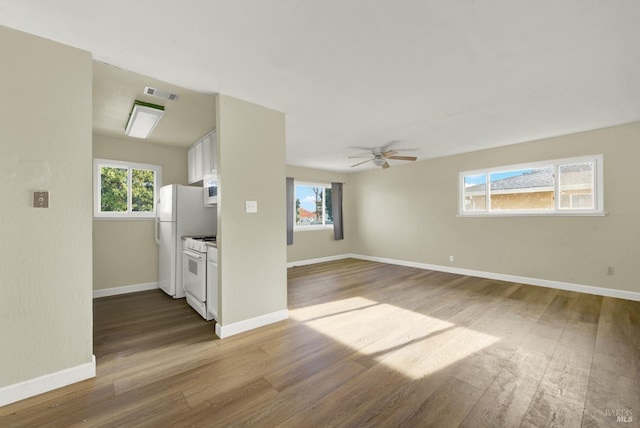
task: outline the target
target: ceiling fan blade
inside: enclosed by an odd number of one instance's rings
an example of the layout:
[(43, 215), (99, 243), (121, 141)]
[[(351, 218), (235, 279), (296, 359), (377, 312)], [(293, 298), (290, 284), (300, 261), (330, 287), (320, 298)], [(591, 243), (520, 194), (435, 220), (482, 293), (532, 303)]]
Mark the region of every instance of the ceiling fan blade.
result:
[(394, 140), (390, 141), (386, 144), (383, 147), (383, 148), (385, 151), (392, 147), (396, 145), (401, 141), (399, 140)]
[(352, 149), (363, 150), (363, 151), (372, 152), (370, 151), (374, 148), (371, 147), (357, 146), (349, 146), (347, 148)]
[(362, 162), (356, 163), (358, 164), (351, 165), (351, 167), (359, 166), (360, 165), (368, 162), (373, 161), (373, 159), (370, 159), (366, 160)]
[(368, 155), (358, 156), (350, 156), (347, 158), (371, 158), (371, 156), (369, 153)]
[(417, 159), (417, 157), (409, 156), (389, 156), (388, 159), (399, 160), (412, 161), (416, 161)]
[(393, 149), (397, 152), (415, 151), (416, 151), (420, 150), (416, 148), (395, 148), (397, 149)]
[(388, 157), (392, 155), (394, 155), (399, 152), (393, 150), (389, 150), (382, 153), (383, 158), (384, 157)]
[(382, 166), (383, 169), (386, 169), (390, 167), (390, 164), (389, 163), (385, 161), (385, 162)]

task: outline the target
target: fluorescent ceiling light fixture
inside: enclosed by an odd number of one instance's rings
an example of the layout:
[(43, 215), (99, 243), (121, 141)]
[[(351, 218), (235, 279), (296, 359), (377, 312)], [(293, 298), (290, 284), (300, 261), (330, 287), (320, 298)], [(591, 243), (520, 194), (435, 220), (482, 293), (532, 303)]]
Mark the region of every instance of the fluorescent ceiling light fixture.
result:
[(134, 104), (125, 129), (125, 135), (132, 137), (146, 139), (151, 133), (164, 113), (164, 106), (143, 102), (144, 101), (135, 100)]

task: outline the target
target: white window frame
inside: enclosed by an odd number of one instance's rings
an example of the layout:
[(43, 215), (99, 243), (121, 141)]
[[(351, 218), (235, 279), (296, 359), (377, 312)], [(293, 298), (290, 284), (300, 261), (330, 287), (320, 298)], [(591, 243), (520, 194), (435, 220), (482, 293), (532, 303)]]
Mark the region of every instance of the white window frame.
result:
[[(162, 167), (158, 165), (147, 164), (105, 159), (94, 159), (93, 166), (93, 190), (94, 212), (94, 218), (99, 219), (151, 219), (155, 218), (155, 204), (162, 182)], [(105, 212), (101, 211), (101, 167), (126, 168), (128, 172), (128, 208), (127, 212)], [(140, 212), (132, 211), (131, 184), (132, 184), (131, 175), (133, 169), (140, 170), (150, 170), (154, 171), (154, 207), (153, 211), (147, 212)]]
[[(314, 182), (302, 181), (294, 180), (293, 214), (294, 232), (300, 231), (304, 231), (325, 230), (333, 229), (333, 224), (324, 224), (326, 220), (324, 214), (326, 210), (326, 189), (332, 187), (330, 183)], [(323, 197), (323, 225), (296, 225), (295, 217), (296, 213), (296, 208), (295, 204), (297, 199), (295, 190), (297, 185), (312, 187), (321, 187), (325, 189)]]
[[(504, 166), (479, 170), (465, 171), (459, 173), (458, 190), (458, 217), (499, 217), (522, 216), (603, 216), (607, 214), (604, 210), (603, 154), (560, 159)], [(508, 210), (490, 211), (490, 205), (491, 190), (489, 178), (491, 174), (527, 169), (533, 169), (543, 167), (554, 167), (554, 208), (550, 210)], [(558, 174), (559, 166), (569, 164), (590, 162), (594, 163), (594, 209), (559, 209), (560, 198)], [(464, 211), (464, 176), (486, 175), (485, 211)]]

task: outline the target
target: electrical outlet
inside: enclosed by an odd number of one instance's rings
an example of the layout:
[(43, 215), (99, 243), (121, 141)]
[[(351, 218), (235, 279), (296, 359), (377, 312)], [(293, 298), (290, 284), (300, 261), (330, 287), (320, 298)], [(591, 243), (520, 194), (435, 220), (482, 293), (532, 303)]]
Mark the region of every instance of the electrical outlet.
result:
[(452, 262), (454, 262), (454, 256), (452, 255), (449, 256), (449, 261)]
[(257, 201), (245, 201), (245, 212), (248, 213), (257, 213)]
[(607, 275), (613, 276), (614, 274), (614, 268), (612, 267), (608, 267), (607, 270)]

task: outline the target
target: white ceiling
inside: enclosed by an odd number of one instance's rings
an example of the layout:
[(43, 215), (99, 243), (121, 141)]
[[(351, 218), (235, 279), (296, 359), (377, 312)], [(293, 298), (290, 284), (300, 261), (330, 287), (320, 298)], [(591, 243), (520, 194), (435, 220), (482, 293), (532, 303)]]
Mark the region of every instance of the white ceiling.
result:
[(397, 148), (419, 148), (414, 154), (425, 159), (640, 120), (640, 2), (636, 0), (568, 0), (552, 1), (498, 0), (332, 1), (259, 0), (107, 1), (65, 0), (0, 0), (0, 24), (91, 51), (95, 59), (197, 91), (226, 94), (287, 113), (287, 164), (347, 172), (354, 160), (346, 157), (362, 153), (352, 146), (375, 147), (397, 139)]

